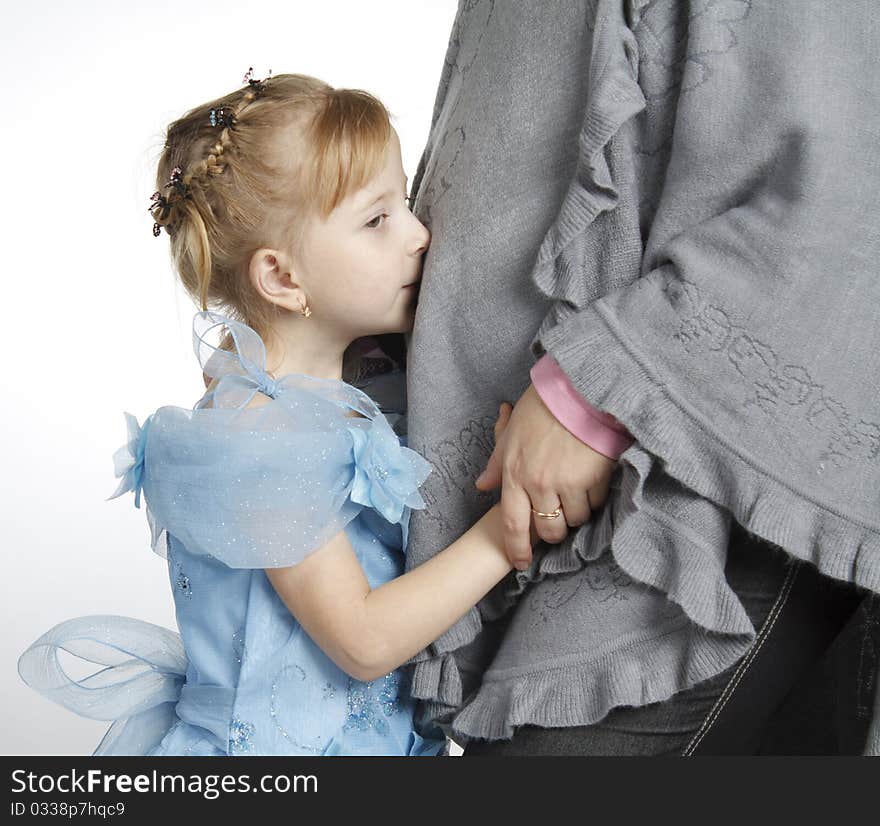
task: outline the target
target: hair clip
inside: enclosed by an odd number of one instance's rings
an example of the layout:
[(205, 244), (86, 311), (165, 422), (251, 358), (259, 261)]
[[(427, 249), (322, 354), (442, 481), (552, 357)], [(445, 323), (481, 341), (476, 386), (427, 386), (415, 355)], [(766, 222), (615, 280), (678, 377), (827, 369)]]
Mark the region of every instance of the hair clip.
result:
[(242, 85), (249, 85), (258, 96), (263, 90), (263, 84), (271, 77), (272, 73), (271, 68), (266, 78), (260, 79), (253, 79), (253, 67), (249, 67), (242, 80)]
[(212, 108), (209, 113), (209, 118), (211, 126), (214, 127), (220, 126), (226, 128), (231, 127), (234, 122), (234, 115), (230, 110), (225, 107), (220, 107), (218, 108)]
[(182, 179), (182, 170), (179, 166), (175, 166), (172, 170), (168, 181), (165, 186), (165, 188), (172, 188), (179, 194), (183, 196), (187, 195), (188, 186)]
[[(151, 196), (151, 203), (148, 210), (151, 214), (158, 208), (164, 212), (169, 206), (167, 199), (157, 189)], [(161, 233), (161, 227), (158, 222), (154, 222), (152, 230), (154, 237), (158, 237)]]
[[(180, 196), (185, 197), (188, 191), (188, 186), (182, 179), (182, 171), (180, 167), (175, 166), (172, 171), (168, 181), (165, 185), (165, 188), (173, 188)], [(172, 202), (163, 195), (161, 191), (157, 190), (151, 196), (151, 203), (148, 210), (152, 215), (157, 208), (161, 210), (163, 214), (172, 206)], [(161, 225), (155, 221), (152, 229), (154, 237), (158, 237), (161, 232)]]

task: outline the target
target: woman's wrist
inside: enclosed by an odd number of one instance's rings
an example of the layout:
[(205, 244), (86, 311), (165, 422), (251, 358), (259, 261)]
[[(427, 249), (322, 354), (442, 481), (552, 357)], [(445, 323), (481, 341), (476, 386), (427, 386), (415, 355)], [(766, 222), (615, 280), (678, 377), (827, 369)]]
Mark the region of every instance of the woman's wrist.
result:
[(574, 436), (598, 452), (615, 461), (635, 440), (627, 428), (612, 415), (593, 406), (574, 388), (568, 377), (548, 352), (529, 370), (534, 388), (550, 412)]

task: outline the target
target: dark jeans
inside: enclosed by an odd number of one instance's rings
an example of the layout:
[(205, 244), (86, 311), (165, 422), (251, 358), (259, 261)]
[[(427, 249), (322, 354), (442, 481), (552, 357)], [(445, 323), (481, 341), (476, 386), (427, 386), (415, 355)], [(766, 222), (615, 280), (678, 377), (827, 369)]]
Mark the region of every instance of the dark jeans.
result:
[(573, 756), (672, 756), (714, 754), (861, 754), (871, 716), (877, 653), (880, 648), (880, 598), (818, 574), (814, 566), (793, 560), (778, 549), (750, 535), (734, 522), (726, 569), (727, 581), (740, 598), (759, 636), (748, 653), (726, 671), (662, 702), (639, 707), (619, 706), (594, 725), (562, 728), (518, 727), (511, 741), (470, 741), (463, 756)]

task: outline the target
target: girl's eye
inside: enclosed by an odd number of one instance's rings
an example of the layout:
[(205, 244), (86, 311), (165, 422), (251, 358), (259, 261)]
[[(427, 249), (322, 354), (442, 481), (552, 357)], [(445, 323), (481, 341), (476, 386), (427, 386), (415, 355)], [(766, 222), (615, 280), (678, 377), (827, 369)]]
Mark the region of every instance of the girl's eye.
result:
[(387, 214), (383, 213), (374, 218), (367, 222), (365, 226), (371, 228), (378, 228), (383, 219), (388, 218)]

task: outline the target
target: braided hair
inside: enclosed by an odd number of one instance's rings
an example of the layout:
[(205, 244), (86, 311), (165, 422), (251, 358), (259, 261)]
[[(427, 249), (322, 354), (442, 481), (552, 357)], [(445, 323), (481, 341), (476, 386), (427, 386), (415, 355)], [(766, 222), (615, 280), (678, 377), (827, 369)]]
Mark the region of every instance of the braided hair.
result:
[[(172, 261), (185, 290), (202, 309), (216, 308), (252, 327), (265, 339), (270, 334), (277, 307), (256, 294), (246, 273), (252, 254), (261, 247), (295, 248), (308, 214), (327, 215), (349, 192), (363, 185), (380, 170), (391, 129), (388, 111), (378, 99), (360, 90), (336, 89), (313, 77), (285, 73), (261, 81), (248, 80), (243, 88), (192, 109), (169, 126), (157, 170), (157, 190), (149, 207), (156, 236), (164, 230), (170, 236)], [(290, 153), (291, 135), (297, 151)]]

